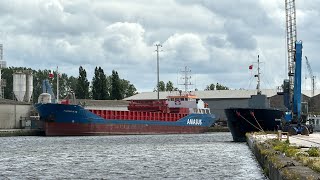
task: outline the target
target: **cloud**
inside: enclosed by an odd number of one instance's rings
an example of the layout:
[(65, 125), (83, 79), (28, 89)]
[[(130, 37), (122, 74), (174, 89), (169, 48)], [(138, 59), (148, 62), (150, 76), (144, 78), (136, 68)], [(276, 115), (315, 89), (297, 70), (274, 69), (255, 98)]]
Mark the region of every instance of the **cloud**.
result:
[(203, 44), (202, 40), (198, 35), (189, 33), (185, 33), (187, 34), (174, 34), (173, 36), (169, 37), (167, 41), (163, 43), (164, 47), (169, 50), (168, 51), (167, 55), (168, 59), (176, 59), (187, 64), (189, 63), (196, 64), (209, 60), (209, 55), (208, 51), (204, 45)]
[(225, 23), (225, 28), (227, 35), (226, 40), (230, 42), (233, 46), (234, 47), (240, 49), (249, 49), (253, 50), (256, 49), (257, 45), (257, 43), (254, 37), (253, 38), (253, 33), (248, 29), (246, 29), (245, 25), (240, 21), (236, 21), (230, 20)]
[[(113, 69), (117, 70), (121, 78), (125, 78), (133, 83), (139, 91), (152, 91), (156, 83), (156, 59), (155, 44), (160, 42), (163, 46), (160, 53), (160, 79), (166, 82), (170, 80), (177, 86), (180, 71), (187, 65), (192, 71), (193, 79), (199, 90), (204, 89), (207, 84), (220, 83), (236, 89), (241, 88), (248, 88), (254, 71), (250, 72), (247, 67), (256, 61), (258, 53), (263, 61), (263, 70), (264, 82), (270, 82), (263, 88), (275, 88), (286, 76), (286, 63), (285, 18), (284, 2), (280, 0), (260, 1), (244, 0), (240, 1), (228, 0), (177, 0), (151, 1), (144, 0), (138, 1), (123, 0), (93, 1), (81, 0), (77, 1), (51, 0), (28, 1), (10, 0), (2, 0), (0, 4), (0, 43), (4, 44), (4, 57), (7, 62), (8, 66), (24, 66), (36, 69), (52, 69), (58, 65), (61, 71), (74, 76), (78, 76), (78, 69), (81, 64), (86, 70), (90, 81), (95, 67), (100, 65), (108, 76)], [(317, 77), (320, 64), (316, 61), (320, 34), (319, 9), (315, 1), (305, 2), (297, 1), (297, 26), (298, 38), (304, 41), (303, 55), (307, 55)]]

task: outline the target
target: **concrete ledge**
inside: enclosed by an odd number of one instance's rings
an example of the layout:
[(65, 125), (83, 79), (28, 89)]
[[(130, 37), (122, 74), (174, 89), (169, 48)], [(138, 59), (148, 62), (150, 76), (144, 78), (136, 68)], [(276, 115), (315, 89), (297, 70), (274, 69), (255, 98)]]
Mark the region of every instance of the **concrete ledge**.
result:
[[(263, 169), (265, 174), (272, 180), (284, 180), (288, 179), (289, 180), (293, 179), (304, 180), (320, 180), (320, 173), (318, 173), (296, 161), (293, 159), (286, 156), (280, 152), (273, 150), (273, 148), (262, 140), (256, 137), (251, 134), (246, 134), (248, 145), (254, 154), (259, 163)], [(267, 135), (259, 135), (262, 136), (268, 136), (263, 138), (264, 139), (272, 138)]]
[(0, 137), (17, 136), (39, 136), (44, 135), (44, 132), (40, 130), (32, 129), (0, 129)]
[(229, 132), (231, 131), (227, 128), (229, 127), (220, 126), (216, 125), (214, 126), (209, 128), (208, 131), (209, 132)]

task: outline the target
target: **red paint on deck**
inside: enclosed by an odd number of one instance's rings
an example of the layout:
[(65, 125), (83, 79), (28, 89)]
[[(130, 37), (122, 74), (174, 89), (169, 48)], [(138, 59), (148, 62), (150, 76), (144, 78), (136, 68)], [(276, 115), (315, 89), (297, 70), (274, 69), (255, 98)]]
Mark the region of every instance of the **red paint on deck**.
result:
[(177, 121), (182, 118), (188, 115), (187, 113), (172, 113), (154, 112), (134, 111), (123, 111), (103, 110), (90, 110), (89, 108), (89, 111), (105, 119), (109, 119), (126, 120), (148, 120), (153, 121), (151, 120), (164, 121)]

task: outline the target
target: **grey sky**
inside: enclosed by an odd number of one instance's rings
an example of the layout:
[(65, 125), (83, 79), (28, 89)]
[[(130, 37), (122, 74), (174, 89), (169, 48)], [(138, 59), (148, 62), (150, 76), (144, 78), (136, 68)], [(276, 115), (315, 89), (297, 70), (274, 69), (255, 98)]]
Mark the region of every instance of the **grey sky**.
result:
[[(152, 91), (156, 84), (156, 61), (155, 44), (160, 42), (163, 46), (160, 55), (160, 80), (166, 82), (171, 80), (176, 87), (179, 79), (179, 71), (188, 66), (192, 72), (192, 88), (203, 90), (206, 85), (217, 82), (234, 89), (244, 88), (249, 89), (255, 88), (255, 82), (251, 75), (255, 73), (248, 70), (248, 66), (257, 60), (257, 55), (260, 54), (262, 65), (262, 87), (270, 89), (280, 85), (286, 76), (286, 53), (284, 0), (176, 0), (158, 0), (154, 1), (144, 0), (81, 0), (73, 1), (41, 0), (37, 1), (4, 0), (0, 2), (0, 41), (4, 46), (4, 58), (9, 66), (24, 66), (36, 69), (54, 69), (59, 66), (60, 71), (69, 75), (78, 76), (78, 69), (80, 65), (86, 69), (89, 81), (91, 81), (95, 67), (100, 65), (109, 76), (113, 69), (119, 72), (120, 77), (128, 80), (135, 85), (139, 92), (146, 91)], [(303, 55), (308, 56), (315, 76), (319, 77), (320, 61), (317, 61), (318, 44), (320, 40), (320, 13), (319, 0), (309, 1), (296, 0), (297, 10), (298, 38), (304, 41)], [(310, 78), (303, 84), (303, 89), (310, 89)], [(305, 76), (306, 72), (303, 72), (303, 81)], [(307, 70), (304, 65), (303, 71)]]

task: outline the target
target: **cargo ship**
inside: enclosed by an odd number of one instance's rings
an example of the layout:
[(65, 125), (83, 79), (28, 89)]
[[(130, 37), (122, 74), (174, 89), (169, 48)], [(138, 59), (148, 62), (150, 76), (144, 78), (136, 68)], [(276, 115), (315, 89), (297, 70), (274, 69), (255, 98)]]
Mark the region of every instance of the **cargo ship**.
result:
[(216, 121), (215, 115), (211, 113), (206, 103), (189, 92), (183, 93), (180, 92), (176, 94), (170, 95), (164, 100), (140, 100), (130, 101), (127, 110), (101, 110), (90, 107), (90, 109), (77, 104), (73, 104), (74, 100), (74, 94), (72, 94), (72, 99), (63, 100), (59, 103), (52, 103), (51, 98), (49, 93), (44, 93), (39, 96), (39, 101), (34, 106), (38, 112), (44, 127), (45, 135), (50, 136), (65, 136), (100, 135), (140, 134), (169, 134), (192, 133), (202, 133), (207, 131)]
[(245, 142), (246, 138), (245, 134), (249, 132), (270, 131), (274, 131), (279, 129), (281, 125), (281, 119), (283, 118), (284, 112), (283, 110), (274, 108), (270, 108), (270, 105), (266, 95), (262, 95), (260, 88), (260, 78), (259, 55), (258, 58), (258, 73), (253, 77), (257, 77), (257, 95), (252, 95), (248, 102), (248, 107), (232, 107), (225, 109), (225, 115), (226, 113), (228, 127), (232, 135), (234, 141), (239, 142)]

